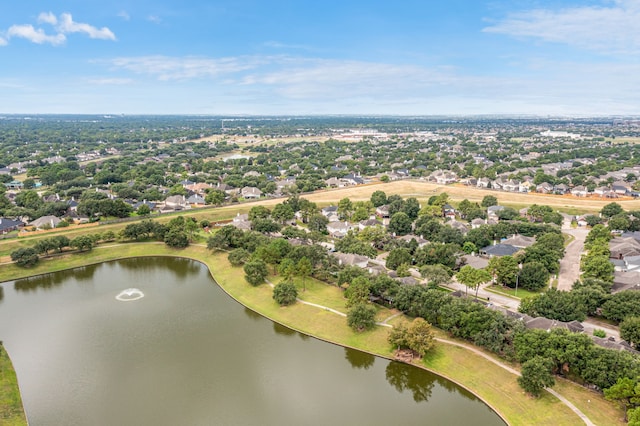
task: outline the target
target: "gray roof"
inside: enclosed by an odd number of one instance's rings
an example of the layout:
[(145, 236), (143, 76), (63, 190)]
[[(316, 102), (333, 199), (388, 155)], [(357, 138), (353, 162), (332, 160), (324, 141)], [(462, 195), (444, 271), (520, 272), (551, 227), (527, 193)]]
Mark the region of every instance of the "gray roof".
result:
[(505, 244), (495, 244), (497, 245), (488, 246), (481, 249), (480, 252), (486, 255), (491, 256), (509, 256), (514, 254), (520, 250), (519, 248), (511, 245)]

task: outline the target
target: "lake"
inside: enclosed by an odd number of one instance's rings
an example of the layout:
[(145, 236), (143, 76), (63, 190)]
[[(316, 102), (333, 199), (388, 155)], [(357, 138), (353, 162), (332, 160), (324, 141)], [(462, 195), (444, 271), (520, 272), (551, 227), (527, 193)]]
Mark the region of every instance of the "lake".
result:
[(0, 337), (14, 363), (30, 425), (346, 425), (505, 425), (488, 406), (460, 387), (426, 371), (317, 340), (280, 326), (239, 305), (219, 288), (204, 265), (190, 260), (164, 257), (129, 259), (4, 283), (0, 301)]

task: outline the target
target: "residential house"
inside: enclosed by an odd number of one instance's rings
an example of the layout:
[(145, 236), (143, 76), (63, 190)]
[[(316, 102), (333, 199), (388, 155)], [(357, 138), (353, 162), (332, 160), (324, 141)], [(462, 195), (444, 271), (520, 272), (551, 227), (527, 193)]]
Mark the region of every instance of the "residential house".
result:
[(610, 252), (610, 257), (613, 259), (617, 259), (622, 260), (628, 257), (636, 256), (640, 256), (640, 242), (634, 238), (630, 237), (622, 238), (624, 237), (616, 237), (611, 240), (609, 244)]
[(493, 257), (511, 256), (520, 250), (520, 248), (507, 244), (497, 244), (489, 246), (480, 249), (480, 255), (485, 256), (490, 258)]
[(338, 221), (334, 222), (329, 222), (327, 225), (327, 230), (330, 236), (336, 238), (341, 238), (345, 236), (352, 227), (347, 221)]
[(43, 216), (27, 224), (34, 227), (39, 230), (42, 229), (51, 229), (56, 227), (61, 221), (59, 218), (51, 215)]
[(534, 244), (536, 240), (535, 237), (529, 237), (517, 234), (501, 241), (502, 244), (507, 244), (522, 249), (526, 248)]
[(358, 223), (358, 227), (360, 230), (364, 230), (366, 228), (370, 227), (383, 226), (383, 223), (375, 218), (375, 216), (365, 220), (361, 221)]
[(478, 179), (477, 182), (476, 186), (480, 188), (490, 188), (491, 186), (491, 182), (489, 178), (484, 177)]
[(581, 185), (578, 185), (571, 190), (571, 194), (578, 197), (586, 197), (588, 193), (588, 191), (586, 187)]
[(339, 265), (350, 266), (356, 266), (364, 269), (368, 267), (369, 258), (365, 256), (354, 254), (348, 253), (334, 252), (330, 255), (337, 259)]
[(196, 194), (189, 196), (186, 201), (189, 205), (194, 206), (202, 206), (206, 205), (205, 198), (200, 195)]
[(554, 190), (555, 193), (561, 195), (563, 195), (569, 192), (569, 188), (566, 184), (560, 183), (562, 184), (555, 185)]
[(545, 194), (549, 194), (553, 192), (555, 188), (551, 184), (547, 182), (544, 182), (536, 186), (537, 193), (538, 192)]
[(10, 218), (0, 218), (0, 234), (4, 234), (3, 235), (16, 230), (17, 230), (25, 225), (22, 221), (9, 219)]
[(166, 198), (164, 204), (167, 209), (180, 210), (188, 208), (188, 204), (185, 196), (181, 195), (173, 195)]
[(376, 208), (376, 216), (380, 217), (378, 218), (388, 219), (390, 216), (389, 209), (389, 205), (383, 205)]
[(253, 187), (243, 187), (241, 190), (241, 196), (246, 199), (259, 199), (262, 194), (263, 194), (261, 190), (259, 188)]

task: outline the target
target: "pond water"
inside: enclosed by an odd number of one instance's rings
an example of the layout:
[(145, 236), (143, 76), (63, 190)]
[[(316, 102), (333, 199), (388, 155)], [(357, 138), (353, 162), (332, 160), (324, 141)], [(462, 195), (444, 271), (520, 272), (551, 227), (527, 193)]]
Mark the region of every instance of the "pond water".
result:
[(274, 323), (239, 305), (218, 287), (203, 264), (185, 259), (163, 258), (139, 258), (101, 264), (3, 284), (0, 306), (0, 336), (14, 363), (30, 425), (296, 425), (357, 424), (368, 425), (504, 425), (503, 421), (481, 401), (456, 385), (426, 371), (313, 339)]

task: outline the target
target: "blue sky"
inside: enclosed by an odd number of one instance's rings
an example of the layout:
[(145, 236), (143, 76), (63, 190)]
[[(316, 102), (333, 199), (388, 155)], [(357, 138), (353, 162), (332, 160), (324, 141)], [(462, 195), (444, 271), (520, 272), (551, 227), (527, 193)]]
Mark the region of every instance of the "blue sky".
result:
[(338, 1), (248, 0), (220, 1), (118, 0), (107, 2), (60, 0), (56, 2), (38, 0), (25, 2), (8, 2), (0, 10), (0, 113), (211, 114), (366, 114), (403, 115), (478, 114), (597, 115), (640, 115), (640, 0), (421, 0), (344, 0)]

